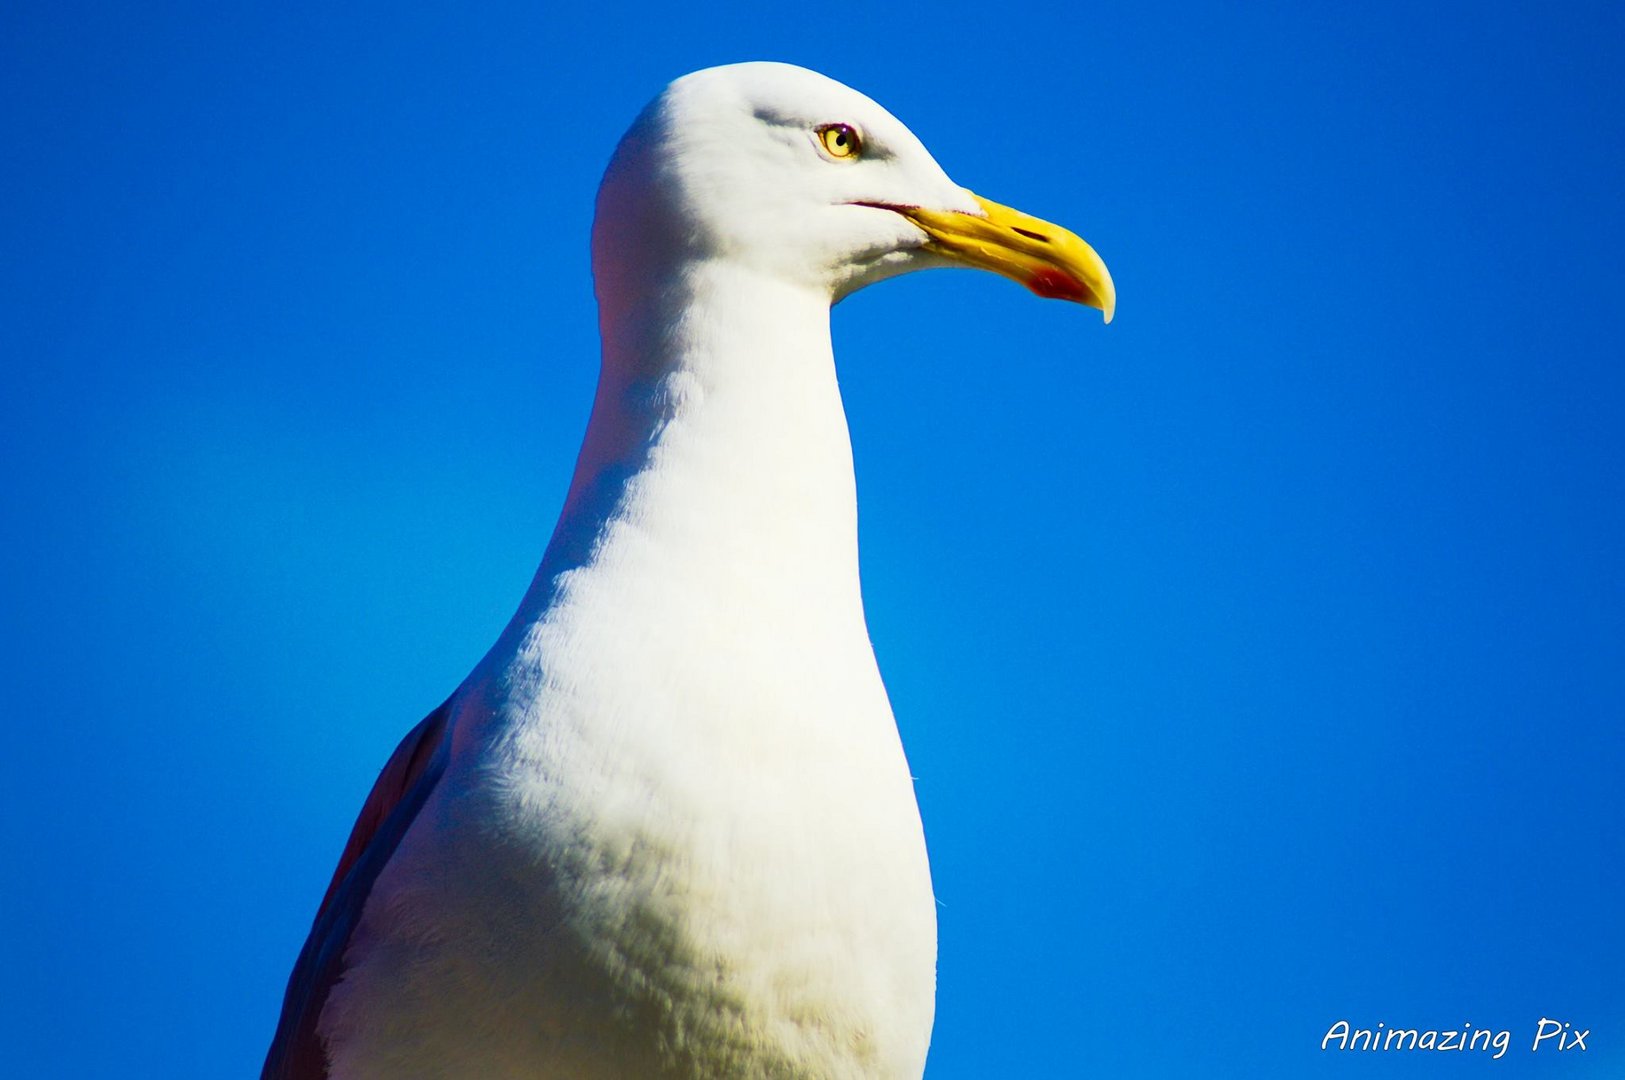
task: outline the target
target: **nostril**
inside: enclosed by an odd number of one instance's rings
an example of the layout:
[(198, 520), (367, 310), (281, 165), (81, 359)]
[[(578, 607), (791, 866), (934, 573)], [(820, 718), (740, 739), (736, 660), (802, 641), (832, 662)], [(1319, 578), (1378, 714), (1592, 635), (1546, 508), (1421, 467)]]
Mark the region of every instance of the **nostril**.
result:
[(1040, 233), (1017, 227), (1012, 227), (1012, 230), (1018, 234), (1041, 243), (1049, 243), (1050, 241), (1048, 237)]

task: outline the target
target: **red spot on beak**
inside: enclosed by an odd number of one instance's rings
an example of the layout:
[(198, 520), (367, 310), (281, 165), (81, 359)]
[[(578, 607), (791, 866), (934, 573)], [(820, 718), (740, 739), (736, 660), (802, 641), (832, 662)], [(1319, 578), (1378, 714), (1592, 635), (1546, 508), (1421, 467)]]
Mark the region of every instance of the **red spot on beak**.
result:
[(1084, 303), (1089, 303), (1096, 300), (1091, 291), (1084, 283), (1068, 274), (1053, 268), (1045, 267), (1034, 271), (1027, 284), (1031, 291), (1044, 298), (1069, 300)]

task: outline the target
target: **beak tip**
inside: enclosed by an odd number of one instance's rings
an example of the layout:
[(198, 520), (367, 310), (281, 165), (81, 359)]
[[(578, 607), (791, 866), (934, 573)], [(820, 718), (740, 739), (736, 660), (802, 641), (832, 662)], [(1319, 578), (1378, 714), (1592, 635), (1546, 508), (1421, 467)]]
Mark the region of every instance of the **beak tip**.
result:
[(1116, 293), (1114, 285), (1102, 266), (1102, 280), (1096, 294), (1096, 304), (1102, 312), (1104, 325), (1109, 325), (1113, 321), (1116, 307)]

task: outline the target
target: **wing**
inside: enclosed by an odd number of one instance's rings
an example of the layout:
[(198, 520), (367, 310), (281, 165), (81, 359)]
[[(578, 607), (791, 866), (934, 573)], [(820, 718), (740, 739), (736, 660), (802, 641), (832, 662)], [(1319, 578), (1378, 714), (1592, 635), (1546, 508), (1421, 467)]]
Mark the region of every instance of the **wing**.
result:
[(404, 738), (382, 770), (357, 819), (290, 978), (278, 1027), (262, 1071), (261, 1080), (327, 1080), (327, 1057), (315, 1028), (330, 991), (341, 975), (344, 952), (374, 882), (445, 769), (448, 721), (454, 696), (431, 713)]

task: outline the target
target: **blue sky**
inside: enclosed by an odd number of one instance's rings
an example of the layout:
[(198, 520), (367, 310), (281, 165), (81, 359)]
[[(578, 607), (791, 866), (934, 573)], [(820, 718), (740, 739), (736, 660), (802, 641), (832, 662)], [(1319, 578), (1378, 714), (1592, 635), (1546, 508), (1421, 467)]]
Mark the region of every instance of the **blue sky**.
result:
[[(940, 1007), (928, 1076), (1615, 1076), (1625, 1072), (1625, 804), (1625, 384), (1619, 326), (1625, 283), (1625, 10), (1618, 5), (1124, 5), (1005, 16), (988, 6), (661, 6), (105, 5), (22, 3), (0, 13), (0, 319), (5, 599), (0, 675), (12, 712), (4, 793), (0, 1035), (17, 1076), (225, 1077), (257, 1070), (288, 970), (360, 800), (396, 739), (460, 680), (510, 614), (540, 557), (584, 424), (597, 362), (586, 245), (596, 179), (630, 117), (671, 77), (714, 63), (769, 57), (812, 66), (866, 91), (909, 123), (962, 184), (1078, 230), (1112, 266), (1121, 301), (1114, 325), (982, 274), (920, 274), (861, 293), (835, 311), (835, 337), (859, 470), (865, 588), (873, 635), (918, 783), (941, 907)], [(1322, 1053), (1320, 1037), (1339, 1018), (1370, 1026), (1510, 1028), (1508, 1055)], [(1527, 1050), (1542, 1015), (1594, 1029), (1586, 1053)]]

